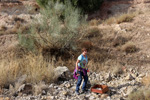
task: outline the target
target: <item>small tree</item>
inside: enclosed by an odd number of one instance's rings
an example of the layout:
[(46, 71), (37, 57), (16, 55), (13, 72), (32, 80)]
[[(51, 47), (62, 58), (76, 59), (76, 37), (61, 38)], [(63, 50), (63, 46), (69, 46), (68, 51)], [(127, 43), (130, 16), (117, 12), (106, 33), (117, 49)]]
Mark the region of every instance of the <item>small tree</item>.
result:
[(56, 3), (52, 1), (48, 3), (48, 6), (45, 6), (45, 9), (42, 9), (41, 12), (41, 17), (36, 19), (31, 25), (29, 31), (28, 35), (19, 35), (19, 37), (21, 45), (29, 49), (36, 48), (57, 48), (61, 49), (70, 48), (74, 47), (74, 44), (82, 35), (79, 29), (86, 25), (86, 18), (85, 16), (81, 16), (79, 10), (71, 6), (70, 2), (66, 2), (65, 5), (61, 3), (57, 2)]

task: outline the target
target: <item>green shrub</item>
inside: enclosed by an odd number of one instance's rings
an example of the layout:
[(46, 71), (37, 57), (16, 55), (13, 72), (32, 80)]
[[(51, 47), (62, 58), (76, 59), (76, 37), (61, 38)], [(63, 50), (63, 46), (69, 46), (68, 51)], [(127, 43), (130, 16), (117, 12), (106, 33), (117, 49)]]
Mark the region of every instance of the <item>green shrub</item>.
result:
[[(58, 3), (51, 2), (46, 8), (41, 10), (41, 17), (35, 20), (31, 25), (29, 31), (27, 35), (24, 35), (20, 34), (19, 36), (20, 44), (24, 47), (31, 50), (35, 49), (48, 48), (58, 48), (59, 50), (63, 50), (66, 48), (72, 48), (76, 47), (74, 46), (75, 42), (79, 39), (79, 37), (83, 35), (80, 32), (80, 28), (84, 26), (86, 26), (86, 18), (85, 16), (81, 16), (79, 10), (72, 7), (70, 3), (69, 2), (64, 5), (65, 4), (60, 3), (56, 2)], [(62, 14), (64, 15), (62, 19)]]
[[(83, 11), (88, 12), (89, 12), (99, 9), (101, 4), (102, 4), (103, 0), (70, 0), (73, 6), (81, 8)], [(39, 5), (43, 7), (45, 7), (47, 6), (48, 3), (49, 5), (49, 1), (53, 1), (58, 2), (56, 1), (61, 2), (63, 2), (64, 3), (68, 1), (69, 0), (36, 0)]]

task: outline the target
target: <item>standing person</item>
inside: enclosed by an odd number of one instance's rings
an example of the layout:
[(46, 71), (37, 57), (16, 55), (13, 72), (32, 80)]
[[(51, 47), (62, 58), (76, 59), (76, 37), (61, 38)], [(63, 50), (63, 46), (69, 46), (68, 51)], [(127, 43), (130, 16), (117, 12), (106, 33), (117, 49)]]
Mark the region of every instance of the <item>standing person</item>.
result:
[(86, 90), (86, 85), (88, 80), (87, 71), (87, 65), (88, 61), (87, 54), (87, 50), (88, 49), (84, 48), (82, 49), (82, 53), (78, 58), (76, 62), (76, 67), (78, 78), (76, 88), (76, 94), (79, 95), (79, 88), (81, 84), (82, 80), (82, 76), (84, 80), (82, 87), (82, 92), (83, 94)]

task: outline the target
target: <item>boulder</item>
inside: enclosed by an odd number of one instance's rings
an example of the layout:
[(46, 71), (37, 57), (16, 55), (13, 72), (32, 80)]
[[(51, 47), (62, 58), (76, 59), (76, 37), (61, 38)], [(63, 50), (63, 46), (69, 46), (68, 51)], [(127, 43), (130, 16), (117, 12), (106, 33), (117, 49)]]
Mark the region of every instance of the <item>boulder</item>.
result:
[(56, 79), (60, 80), (61, 79), (66, 79), (71, 77), (71, 74), (69, 70), (66, 66), (61, 67), (60, 65), (59, 67), (55, 68), (54, 71)]

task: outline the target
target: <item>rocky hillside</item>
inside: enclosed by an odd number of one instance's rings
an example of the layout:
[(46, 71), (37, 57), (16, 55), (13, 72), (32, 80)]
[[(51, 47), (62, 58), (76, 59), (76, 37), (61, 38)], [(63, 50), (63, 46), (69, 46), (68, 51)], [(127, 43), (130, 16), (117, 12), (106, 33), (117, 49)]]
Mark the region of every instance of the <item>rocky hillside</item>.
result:
[[(11, 94), (12, 95), (11, 98), (7, 97), (6, 100), (30, 100), (79, 100), (77, 99), (86, 100), (126, 100), (128, 96), (131, 92), (135, 91), (142, 87), (141, 81), (145, 74), (142, 74), (137, 71), (137, 69), (133, 69), (131, 68), (127, 70), (128, 69), (124, 69), (124, 72), (120, 73), (121, 74), (116, 74), (101, 72), (100, 73), (90, 72), (88, 73), (89, 79), (90, 80), (88, 83), (87, 88), (88, 86), (88, 91), (84, 94), (77, 95), (75, 94), (76, 82), (78, 82), (74, 79), (68, 79), (67, 76), (73, 74), (68, 74), (70, 73), (68, 69), (67, 68), (63, 66), (62, 68), (58, 67), (57, 66), (57, 71), (61, 72), (57, 75), (61, 77), (58, 78), (63, 78), (67, 78), (65, 81), (64, 80), (62, 81), (59, 79), (59, 81), (58, 83), (46, 84), (42, 82), (35, 85), (31, 84), (22, 84), (21, 86), (17, 87), (17, 83), (14, 87), (11, 85), (10, 84), (9, 89), (4, 89), (4, 95), (7, 96)], [(95, 85), (96, 84), (106, 85), (109, 86), (109, 90), (107, 93), (103, 94), (99, 94), (93, 93), (90, 91), (90, 87)], [(25, 76), (21, 76), (19, 80), (23, 81)], [(66, 77), (64, 73), (66, 73), (69, 72)]]
[[(88, 73), (89, 77), (88, 88), (87, 94), (75, 95), (76, 80), (71, 77), (67, 77), (67, 76), (72, 76), (73, 64), (76, 58), (74, 60), (71, 64), (69, 62), (64, 62), (67, 67), (58, 68), (60, 76), (59, 79), (57, 76), (57, 83), (45, 83), (43, 82), (35, 84), (27, 83), (24, 82), (27, 76), (20, 76), (20, 78), (16, 79), (14, 84), (5, 87), (0, 89), (0, 100), (2, 98), (8, 100), (75, 100), (79, 99), (84, 100), (126, 100), (132, 92), (136, 91), (140, 88), (146, 87), (142, 84), (150, 84), (150, 80), (149, 78), (145, 80), (146, 77), (148, 77), (150, 70), (150, 43), (149, 45), (150, 39), (150, 0), (105, 0), (99, 11), (94, 12), (93, 14), (89, 14), (89, 29), (94, 29), (94, 33), (88, 34), (88, 40), (92, 43), (93, 49), (89, 53), (89, 59), (90, 72)], [(19, 28), (24, 32), (28, 31), (28, 26), (34, 18), (38, 18), (40, 16), (39, 11), (39, 7), (34, 0), (18, 0), (14, 1), (0, 0), (0, 60), (5, 58), (14, 56), (14, 53), (21, 56), (20, 52), (24, 52), (18, 45), (19, 42), (17, 33)], [(108, 85), (109, 89), (108, 93), (102, 94), (98, 94), (90, 92), (90, 87), (95, 84), (101, 84)], [(134, 16), (132, 20), (128, 22), (120, 22), (118, 23), (114, 22), (114, 17), (116, 22), (117, 18), (125, 13), (132, 13), (134, 12), (139, 13)], [(107, 22), (109, 18), (111, 24)], [(64, 73), (69, 72), (66, 76)], [(79, 55), (79, 52), (75, 53)]]

